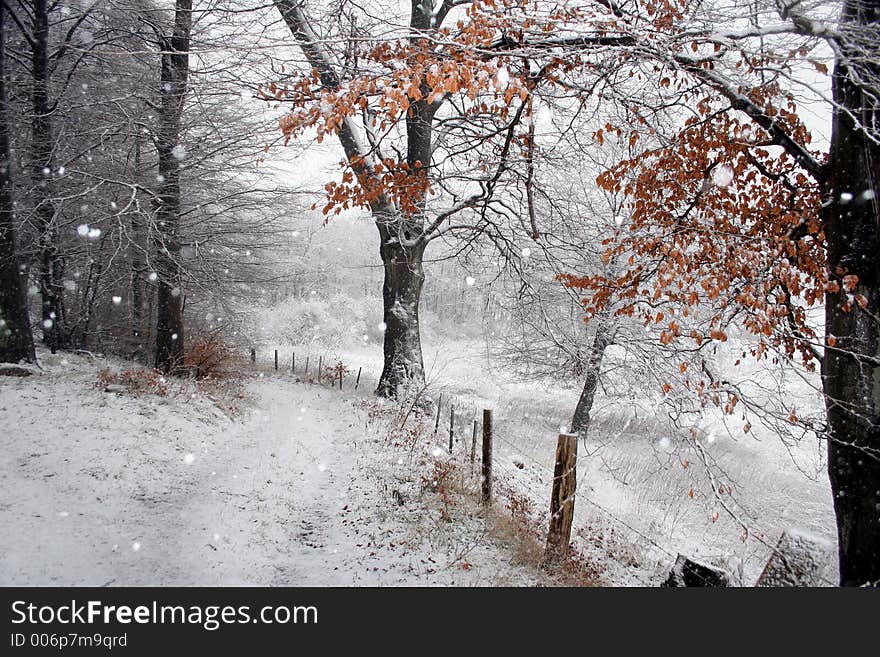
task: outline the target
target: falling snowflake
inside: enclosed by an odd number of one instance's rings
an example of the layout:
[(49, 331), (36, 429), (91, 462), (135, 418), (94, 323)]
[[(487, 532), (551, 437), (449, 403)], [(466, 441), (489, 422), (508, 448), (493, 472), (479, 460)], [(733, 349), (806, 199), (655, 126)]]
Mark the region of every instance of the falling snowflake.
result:
[(525, 258), (529, 258), (531, 254), (531, 250), (528, 248), (523, 248), (521, 252), (522, 257)]
[(473, 286), (476, 282), (474, 277), (470, 276), (466, 277), (466, 284), (469, 286)]
[(388, 325), (384, 322), (380, 322), (377, 326), (378, 330), (382, 332), (386, 331)]
[(141, 543), (137, 541), (133, 542), (131, 547), (133, 551), (137, 552), (142, 548)]
[(88, 224), (80, 224), (77, 228), (77, 234), (81, 237), (87, 237), (89, 233), (89, 228)]
[(721, 187), (727, 187), (732, 183), (735, 174), (731, 167), (723, 165), (713, 170), (713, 181), (716, 186)]
[(195, 457), (193, 453), (188, 453), (184, 455), (183, 460), (185, 464), (189, 465), (193, 464), (195, 460)]
[(185, 159), (187, 154), (185, 146), (181, 144), (177, 144), (177, 145), (173, 147), (171, 153), (174, 158), (178, 160), (182, 160)]
[(120, 296), (113, 296), (112, 299), (112, 303), (115, 305), (120, 305), (122, 301), (122, 297)]

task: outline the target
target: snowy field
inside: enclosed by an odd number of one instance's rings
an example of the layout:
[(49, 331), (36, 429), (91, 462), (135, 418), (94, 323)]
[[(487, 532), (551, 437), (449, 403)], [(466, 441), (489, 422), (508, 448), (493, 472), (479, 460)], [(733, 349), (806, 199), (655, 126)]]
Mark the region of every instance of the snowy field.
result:
[(454, 522), (441, 521), (435, 495), (422, 495), (413, 479), (414, 459), (425, 451), (399, 451), (384, 438), (381, 424), (371, 423), (358, 396), (295, 382), (289, 376), (254, 376), (247, 385), (238, 413), (231, 418), (207, 392), (190, 384), (173, 382), (167, 395), (107, 393), (95, 385), (100, 367), (127, 368), (126, 363), (78, 356), (41, 354), (42, 371), (28, 378), (0, 377), (0, 492), (4, 530), (0, 540), (0, 585), (82, 585), (105, 586), (174, 585), (535, 585), (548, 581), (537, 569), (516, 563), (511, 552), (490, 535), (479, 515), (462, 506)]
[[(830, 586), (836, 581), (835, 522), (823, 446), (813, 439), (787, 445), (761, 425), (744, 434), (740, 425), (719, 414), (707, 414), (700, 427), (703, 454), (695, 450), (687, 432), (673, 426), (653, 401), (636, 395), (598, 394), (590, 438), (579, 446), (578, 491), (573, 532), (577, 546), (596, 564), (606, 585), (656, 586), (666, 578), (678, 552), (727, 569), (736, 585), (753, 586), (783, 531), (804, 535), (826, 550), (823, 580)], [(441, 337), (424, 341), (429, 396), (444, 398), (439, 434), (447, 436), (450, 398), (456, 406), (456, 449), (459, 458), (469, 452), (473, 421), (486, 408), (494, 409), (496, 475), (531, 501), (536, 521), (546, 523), (557, 435), (570, 419), (580, 390), (544, 381), (523, 382), (486, 356), (484, 345), (474, 340), (457, 340)], [(324, 350), (324, 358), (341, 358), (351, 369), (364, 368), (364, 384), (370, 390), (381, 370), (381, 352), (374, 347), (357, 345)], [(822, 403), (809, 390), (798, 390), (800, 404)], [(759, 378), (759, 367), (741, 374), (745, 378)], [(716, 496), (712, 482), (726, 491)], [(281, 353), (288, 354), (293, 346), (280, 346)], [(271, 352), (267, 345), (261, 352), (266, 360)], [(323, 350), (311, 347), (313, 357)]]
[[(344, 362), (351, 371), (343, 392), (271, 370), (271, 347), (263, 345), (241, 391), (169, 381), (167, 395), (106, 393), (97, 383), (100, 369), (127, 369), (131, 363), (79, 355), (41, 355), (41, 369), (31, 378), (0, 377), (2, 519), (11, 530), (0, 537), (0, 583), (8, 585), (531, 585), (549, 582), (534, 558), (511, 545), (510, 533), (527, 531), (514, 523), (499, 535), (475, 505), (473, 473), (450, 510), (423, 485), (435, 463), (450, 463), (467, 475), (473, 421), (487, 407), (495, 412), (496, 516), (525, 514), (538, 542), (546, 526), (556, 437), (576, 404), (578, 390), (538, 381), (522, 382), (486, 356), (477, 340), (440, 339), (424, 341), (429, 396), (444, 398), (439, 427), (428, 417), (416, 443), (401, 446), (389, 439), (392, 404), (378, 404), (372, 394), (381, 365), (381, 351), (369, 343), (329, 347), (278, 344), (283, 366), (296, 348), (301, 370), (306, 356)], [(704, 455), (645, 398), (600, 393), (589, 439), (580, 445), (574, 540), (596, 585), (655, 586), (665, 579), (678, 552), (725, 568), (737, 585), (753, 585), (783, 530), (796, 531), (828, 546), (826, 581), (835, 582), (834, 519), (821, 445), (813, 443), (786, 445), (759, 425), (747, 436), (710, 415), (702, 424)], [(456, 439), (452, 455), (448, 453), (449, 400), (456, 405)], [(359, 390), (353, 390), (354, 372), (363, 367)]]

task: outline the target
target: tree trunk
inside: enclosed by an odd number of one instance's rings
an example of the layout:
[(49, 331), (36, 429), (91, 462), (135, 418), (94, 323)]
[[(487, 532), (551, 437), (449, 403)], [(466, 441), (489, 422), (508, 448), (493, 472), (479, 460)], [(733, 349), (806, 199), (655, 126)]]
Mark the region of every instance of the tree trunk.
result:
[(602, 363), (606, 348), (612, 343), (613, 333), (606, 318), (598, 317), (596, 324), (596, 330), (586, 365), (586, 373), (584, 386), (576, 407), (571, 424), (570, 433), (584, 437), (587, 433), (590, 421), (590, 413), (592, 409), (595, 395), (598, 386)]
[(54, 141), (52, 117), (52, 107), (49, 100), (49, 12), (47, 0), (33, 0), (33, 40), (31, 53), (32, 97), (31, 174), (34, 190), (34, 205), (38, 228), (40, 232), (39, 243), (41, 314), (44, 342), (54, 350), (69, 347), (64, 323), (63, 292), (63, 260), (58, 250), (58, 238), (56, 220), (56, 207), (53, 199), (51, 178), (54, 164)]
[[(133, 359), (144, 362), (146, 358), (144, 330), (145, 284), (143, 278), (146, 267), (144, 255), (148, 241), (146, 237), (147, 230), (143, 216), (139, 210), (131, 214), (131, 238), (129, 246), (130, 272), (131, 337), (132, 343), (130, 354)], [(136, 183), (143, 184), (141, 151), (142, 147), (140, 134), (136, 138), (133, 175)]]
[(393, 243), (383, 240), (380, 249), (384, 270), (383, 295), (383, 317), (385, 325), (384, 342), (384, 366), (376, 392), (379, 396), (396, 397), (408, 389), (419, 390), (424, 384), (424, 369), (420, 339), (419, 304), (424, 278), (422, 262), (424, 249), (423, 242), (411, 247), (403, 247), (398, 243)]
[(16, 224), (12, 185), (12, 163), (6, 89), (5, 48), (5, 5), (0, 4), (0, 362), (36, 361), (27, 305), (27, 276), (16, 247)]
[(176, 0), (173, 36), (163, 45), (161, 69), (161, 99), (157, 146), (159, 162), (157, 225), (158, 252), (156, 257), (158, 280), (157, 324), (155, 368), (167, 373), (181, 373), (183, 368), (184, 334), (182, 303), (182, 272), (180, 264), (180, 244), (178, 236), (181, 204), (180, 177), (180, 161), (184, 154), (180, 149), (181, 121), (185, 101), (189, 68), (189, 45), (192, 22), (192, 0)]
[[(847, 52), (847, 42), (842, 43), (842, 53), (837, 60), (833, 78), (835, 107), (825, 189), (824, 231), (826, 236), (829, 279), (838, 283), (841, 289), (826, 294), (826, 334), (837, 341), (826, 348), (822, 367), (829, 433), (828, 467), (838, 528), (840, 583), (846, 586), (880, 582), (880, 324), (880, 272), (877, 192), (880, 179), (880, 148), (864, 130), (876, 131), (880, 121), (876, 96), (868, 95), (854, 80), (880, 81), (880, 49), (875, 41), (857, 44)], [(880, 1), (845, 0), (840, 24), (851, 29), (878, 25)], [(859, 277), (854, 290), (845, 290), (845, 277), (851, 275)], [(860, 309), (859, 294), (866, 302)]]

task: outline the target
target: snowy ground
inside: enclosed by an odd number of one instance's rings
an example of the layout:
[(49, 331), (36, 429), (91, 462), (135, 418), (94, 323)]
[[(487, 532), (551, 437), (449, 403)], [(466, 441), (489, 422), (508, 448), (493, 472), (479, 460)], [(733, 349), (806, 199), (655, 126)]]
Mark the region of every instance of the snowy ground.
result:
[(436, 496), (421, 494), (409, 471), (413, 452), (405, 454), (387, 442), (380, 426), (370, 422), (357, 395), (294, 382), (289, 376), (265, 375), (248, 382), (249, 409), (231, 419), (202, 391), (191, 385), (173, 385), (169, 395), (107, 393), (95, 386), (99, 366), (126, 367), (122, 363), (92, 362), (85, 356), (42, 356), (42, 373), (26, 378), (0, 377), (0, 554), (0, 585), (533, 585), (547, 582), (535, 568), (521, 564), (487, 530), (479, 515), (462, 508), (454, 523), (439, 519)]
[[(735, 584), (749, 586), (755, 582), (783, 531), (809, 536), (824, 549), (824, 581), (830, 585), (836, 581), (835, 522), (822, 445), (809, 440), (787, 445), (771, 432), (757, 425), (746, 435), (735, 417), (728, 427), (720, 414), (706, 416), (700, 434), (717, 486), (723, 483), (731, 492), (717, 495), (687, 433), (671, 426), (651, 400), (639, 394), (624, 396), (598, 394), (590, 439), (579, 447), (577, 499), (574, 524), (577, 546), (598, 565), (605, 585), (655, 586), (665, 579), (679, 552), (727, 569)], [(445, 436), (451, 399), (457, 407), (457, 435), (469, 442), (470, 424), (484, 408), (494, 409), (496, 475), (531, 501), (539, 524), (548, 504), (557, 434), (570, 418), (580, 390), (544, 381), (522, 382), (509, 374), (502, 363), (493, 363), (478, 340), (436, 337), (423, 342), (430, 397), (445, 396), (440, 433)], [(381, 368), (381, 349), (367, 343), (323, 352), (325, 359), (340, 357), (351, 368), (363, 367), (366, 384), (373, 385)], [(801, 407), (822, 402), (806, 388), (790, 392)], [(759, 372), (744, 372), (743, 377), (758, 377)], [(293, 348), (281, 346), (284, 355)], [(312, 347), (312, 357), (322, 350)]]

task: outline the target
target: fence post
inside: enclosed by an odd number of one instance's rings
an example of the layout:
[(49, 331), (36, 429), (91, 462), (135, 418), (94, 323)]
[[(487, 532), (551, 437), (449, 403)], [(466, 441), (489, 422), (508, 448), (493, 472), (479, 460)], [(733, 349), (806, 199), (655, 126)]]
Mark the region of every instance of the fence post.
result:
[(361, 375), (362, 367), (359, 367), (355, 385), (355, 390), (359, 389), (358, 388), (359, 382)]
[(442, 392), (438, 398), (437, 416), (436, 417), (434, 433), (436, 435), (438, 431), (441, 412), (442, 406)]
[(449, 451), (450, 455), (453, 451), (454, 439), (454, 428), (455, 412), (454, 405), (450, 405), (450, 417), (449, 440)]
[(291, 371), (294, 375), (295, 373), (295, 352), (293, 352), (292, 357), (292, 362)]
[(475, 462), (475, 456), (476, 446), (478, 427), (478, 422), (475, 418), (473, 421), (473, 431), (471, 448), (470, 455), (470, 461), (472, 468)]
[(492, 413), (491, 409), (483, 409), (483, 432), (482, 455), (482, 491), (481, 500), (483, 504), (487, 504), (491, 503), (492, 497), (492, 433), (493, 429), (492, 422)]
[(550, 507), (550, 521), (544, 563), (544, 568), (551, 568), (559, 565), (565, 560), (569, 547), (574, 509), (576, 488), (577, 434), (562, 434), (558, 438)]
[(256, 359), (256, 352), (255, 348), (251, 348), (250, 352), (251, 360), (252, 365), (255, 365)]
[(274, 368), (276, 372), (278, 369), (278, 351), (276, 348), (274, 351)]
[(322, 381), (323, 357), (324, 356), (319, 356), (319, 363), (317, 375), (317, 381), (319, 385)]

